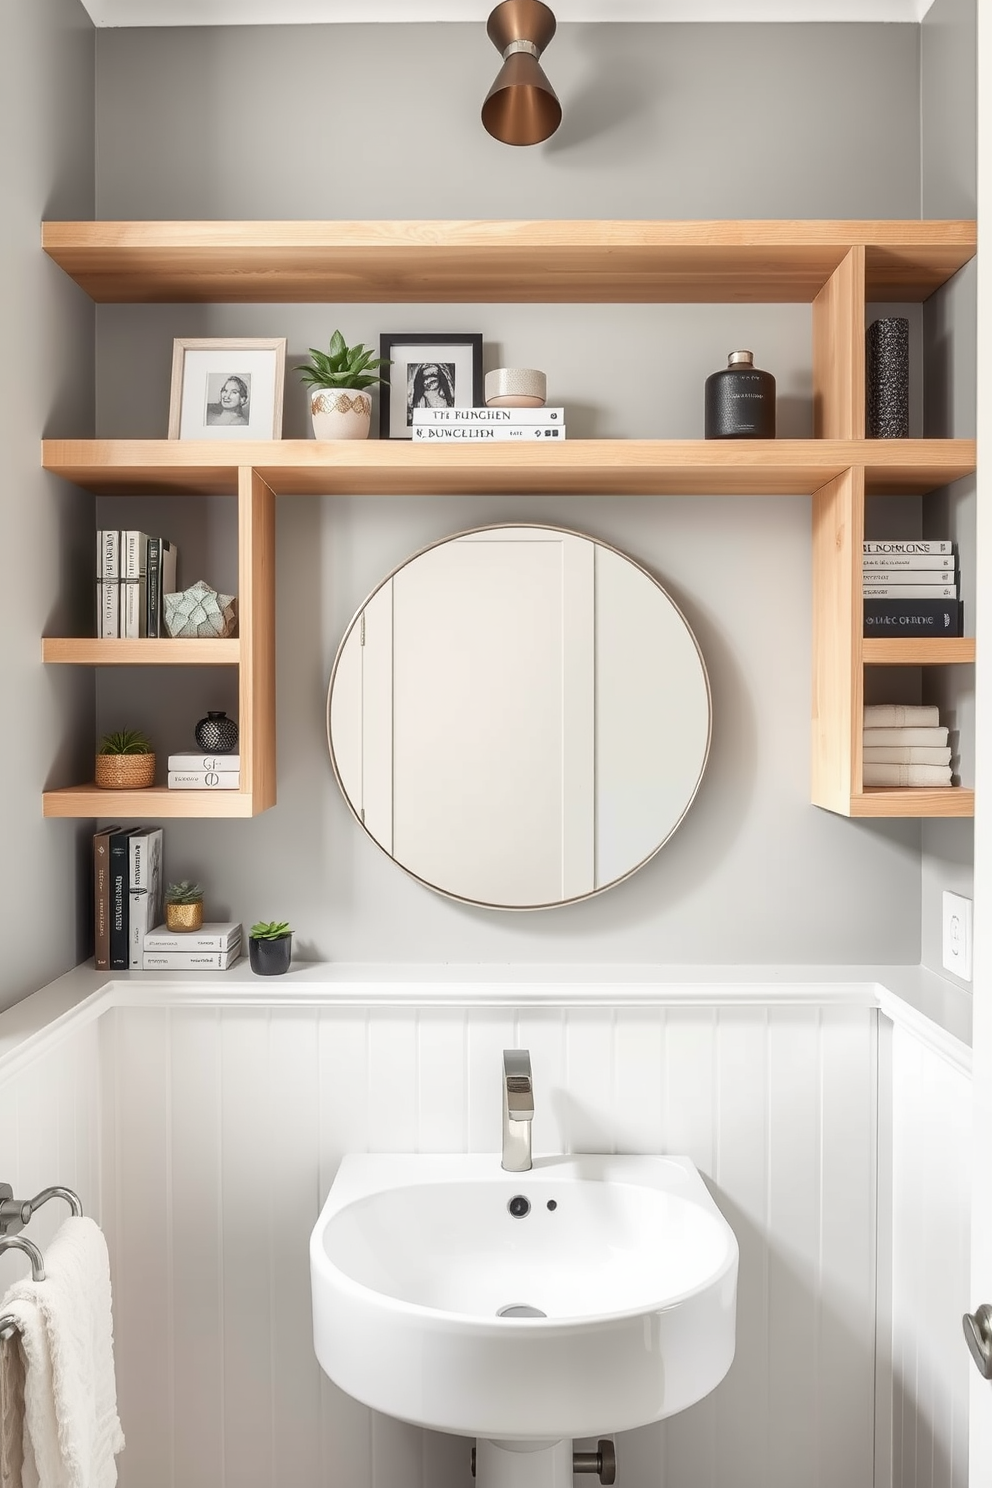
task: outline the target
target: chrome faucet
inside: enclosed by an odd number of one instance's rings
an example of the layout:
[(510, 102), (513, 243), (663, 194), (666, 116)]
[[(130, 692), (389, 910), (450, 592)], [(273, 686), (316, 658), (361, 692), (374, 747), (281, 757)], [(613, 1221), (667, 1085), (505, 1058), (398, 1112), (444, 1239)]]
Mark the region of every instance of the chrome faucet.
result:
[(517, 1049), (503, 1050), (502, 1107), (502, 1153), (501, 1166), (505, 1171), (518, 1172), (530, 1170), (532, 1166), (532, 1124), (534, 1113), (533, 1089), (529, 1051)]

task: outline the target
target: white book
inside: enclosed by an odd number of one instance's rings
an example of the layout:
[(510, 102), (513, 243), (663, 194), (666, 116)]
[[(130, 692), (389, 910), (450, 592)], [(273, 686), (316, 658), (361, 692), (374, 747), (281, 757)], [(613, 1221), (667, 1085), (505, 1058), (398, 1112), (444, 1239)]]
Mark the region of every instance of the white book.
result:
[(466, 423), (478, 422), (482, 423), (534, 425), (564, 424), (565, 409), (560, 407), (507, 408), (503, 407), (474, 406), (446, 408), (417, 408), (412, 411), (413, 427), (423, 424)]
[(240, 771), (169, 771), (167, 783), (169, 789), (199, 789), (236, 790), (240, 788)]
[(204, 922), (197, 931), (177, 932), (169, 930), (166, 924), (160, 923), (144, 935), (143, 950), (156, 952), (175, 951), (187, 954), (197, 951), (228, 951), (241, 942), (243, 931), (241, 922)]
[(119, 530), (110, 530), (102, 529), (97, 532), (96, 576), (98, 580), (116, 579), (120, 577), (121, 570), (120, 561), (121, 534)]
[(923, 585), (955, 585), (957, 580), (955, 568), (926, 568), (872, 568), (865, 565), (863, 569), (863, 584), (894, 584), (900, 586), (916, 584)]
[(148, 535), (132, 528), (121, 532), (121, 636), (128, 638), (139, 638), (147, 635), (147, 609), (146, 588)]
[(863, 599), (886, 598), (901, 600), (916, 599), (957, 599), (956, 585), (924, 584), (888, 584), (864, 583), (863, 588)]
[(129, 969), (141, 969), (144, 940), (147, 931), (161, 920), (163, 914), (164, 892), (163, 853), (164, 832), (162, 827), (145, 827), (132, 832), (128, 839), (129, 874), (128, 879), (128, 939)]
[(493, 424), (414, 424), (412, 431), (413, 442), (449, 442), (526, 440), (530, 441), (554, 439), (561, 441), (567, 436), (565, 426)]
[(920, 570), (953, 570), (955, 563), (953, 554), (899, 553), (863, 554), (863, 569), (865, 573), (874, 570), (886, 572), (907, 571), (911, 573)]
[(863, 783), (865, 787), (911, 787), (916, 788), (949, 787), (953, 784), (950, 766), (942, 766), (919, 764), (867, 764), (863, 765)]
[(904, 705), (886, 704), (884, 705), (865, 705), (863, 712), (863, 724), (864, 728), (875, 727), (934, 727), (939, 726), (939, 708), (935, 705)]
[(97, 582), (97, 633), (100, 638), (118, 638), (120, 634), (120, 583), (118, 579), (107, 579)]
[(235, 963), (241, 956), (240, 944), (227, 951), (204, 951), (187, 953), (167, 951), (143, 951), (141, 970), (167, 969), (172, 970), (225, 970)]
[(240, 770), (241, 757), (239, 753), (223, 754), (207, 754), (195, 751), (185, 751), (168, 755), (167, 766), (169, 770), (206, 771), (236, 771)]
[(864, 555), (948, 555), (953, 553), (953, 542), (949, 540), (918, 540), (863, 541), (862, 547)]
[(905, 726), (903, 727), (873, 727), (863, 729), (863, 746), (867, 748), (879, 746), (905, 746), (944, 747), (948, 745), (948, 730), (946, 726), (936, 727), (923, 727)]
[(901, 746), (869, 746), (863, 750), (864, 764), (910, 764), (949, 765), (951, 761), (951, 747)]

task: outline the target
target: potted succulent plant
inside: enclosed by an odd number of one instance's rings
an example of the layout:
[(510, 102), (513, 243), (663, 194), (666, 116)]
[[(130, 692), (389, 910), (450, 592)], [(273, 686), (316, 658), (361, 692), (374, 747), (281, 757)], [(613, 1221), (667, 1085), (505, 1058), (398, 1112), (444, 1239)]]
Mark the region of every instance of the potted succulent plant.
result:
[(360, 439), (369, 435), (372, 401), (366, 389), (385, 380), (376, 369), (389, 364), (388, 359), (374, 358), (372, 351), (363, 344), (348, 347), (339, 329), (334, 331), (327, 353), (310, 348), (310, 362), (296, 367), (302, 381), (310, 387), (310, 406), (315, 437), (319, 439)]
[(252, 926), (249, 935), (249, 958), (252, 971), (261, 975), (276, 975), (286, 973), (290, 968), (292, 949), (292, 930), (287, 922), (258, 922)]
[(156, 758), (152, 745), (141, 731), (128, 729), (105, 734), (101, 741), (95, 764), (95, 780), (98, 787), (108, 789), (131, 789), (146, 788), (154, 785)]
[(200, 884), (187, 880), (167, 885), (165, 897), (166, 911), (166, 924), (168, 929), (177, 932), (197, 931), (203, 923), (203, 891)]

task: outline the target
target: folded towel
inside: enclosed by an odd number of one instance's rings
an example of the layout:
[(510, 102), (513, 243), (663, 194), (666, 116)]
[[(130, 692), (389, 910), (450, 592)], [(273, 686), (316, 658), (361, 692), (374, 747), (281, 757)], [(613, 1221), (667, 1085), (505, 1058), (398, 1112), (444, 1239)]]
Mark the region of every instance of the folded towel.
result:
[(928, 727), (907, 726), (903, 727), (879, 727), (863, 728), (863, 746), (903, 746), (946, 747), (949, 742), (947, 727)]
[(113, 1355), (110, 1275), (106, 1242), (96, 1223), (86, 1217), (67, 1218), (45, 1251), (46, 1281), (25, 1280), (10, 1287), (0, 1309), (13, 1315), (20, 1325), (24, 1365), (24, 1482), (28, 1488), (32, 1456), (38, 1488), (112, 1488), (117, 1481), (115, 1455), (123, 1449), (124, 1439), (117, 1411)]
[(910, 787), (914, 788), (947, 787), (952, 786), (952, 773), (949, 766), (918, 764), (877, 764), (865, 763), (863, 767), (863, 783), (865, 787)]
[(15, 1333), (12, 1337), (0, 1340), (0, 1488), (26, 1488), (23, 1469), (24, 1407), (24, 1362), (19, 1336)]
[(939, 725), (939, 710), (937, 706), (925, 705), (890, 705), (865, 705), (863, 725), (865, 728), (910, 726), (923, 727)]
[(948, 766), (951, 762), (951, 747), (901, 746), (865, 746), (863, 750), (864, 764), (919, 764)]

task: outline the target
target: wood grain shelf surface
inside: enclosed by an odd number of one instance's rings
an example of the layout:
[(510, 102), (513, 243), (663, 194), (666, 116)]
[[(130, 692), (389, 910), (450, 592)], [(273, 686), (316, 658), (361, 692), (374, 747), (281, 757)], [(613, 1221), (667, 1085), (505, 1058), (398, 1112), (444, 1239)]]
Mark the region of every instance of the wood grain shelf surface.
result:
[(975, 816), (975, 799), (973, 790), (960, 787), (948, 787), (936, 789), (866, 789), (859, 795), (852, 796), (849, 815), (860, 818), (965, 818)]
[(970, 474), (976, 468), (974, 440), (830, 440), (756, 441), (567, 440), (557, 445), (414, 446), (411, 441), (173, 441), (45, 440), (42, 455), (44, 468), (96, 494), (236, 494), (240, 468), (252, 468), (276, 494), (485, 494), (489, 493), (747, 495), (808, 495), (853, 466), (863, 466), (868, 493), (922, 494)]
[(50, 818), (148, 819), (217, 818), (248, 818), (258, 813), (251, 792), (220, 790), (178, 790), (159, 787), (127, 791), (105, 790), (90, 783), (73, 787), (45, 792), (43, 796), (43, 815)]
[(976, 647), (974, 637), (949, 638), (864, 638), (862, 648), (862, 659), (865, 664), (919, 666), (975, 663)]
[(976, 228), (972, 221), (477, 221), (366, 221), (47, 222), (43, 226), (42, 247), (96, 302), (505, 302), (528, 303), (747, 302), (812, 302), (852, 247), (863, 247), (868, 300), (923, 300), (975, 255)]
[(42, 658), (45, 663), (88, 665), (238, 665), (240, 658), (240, 644), (238, 639), (185, 639), (159, 638), (125, 639), (48, 637), (42, 641)]

